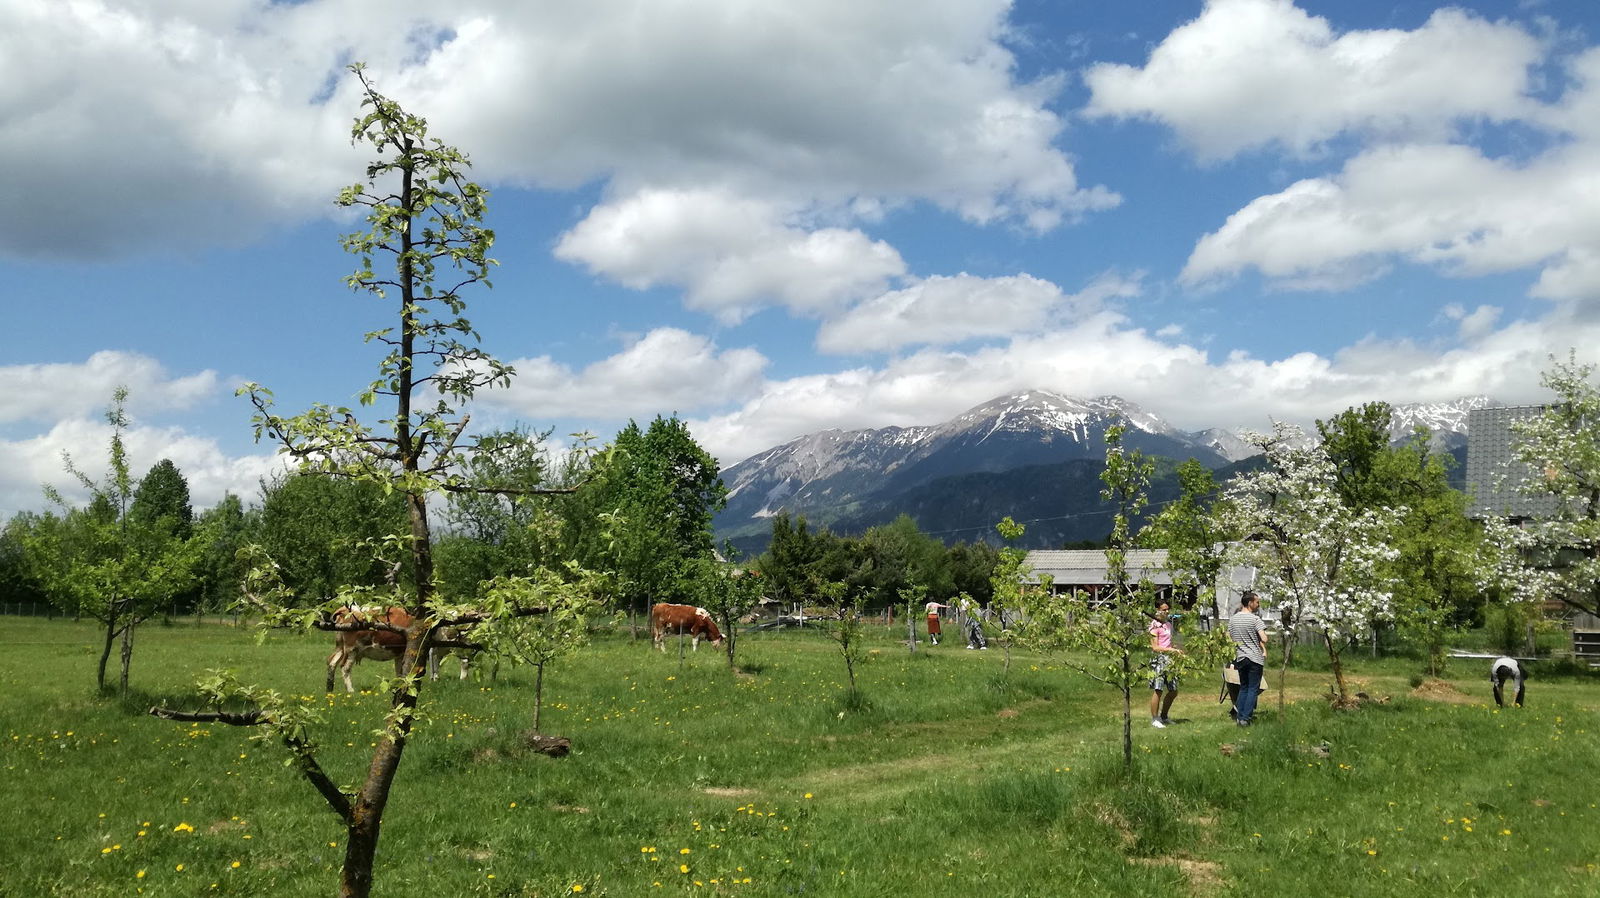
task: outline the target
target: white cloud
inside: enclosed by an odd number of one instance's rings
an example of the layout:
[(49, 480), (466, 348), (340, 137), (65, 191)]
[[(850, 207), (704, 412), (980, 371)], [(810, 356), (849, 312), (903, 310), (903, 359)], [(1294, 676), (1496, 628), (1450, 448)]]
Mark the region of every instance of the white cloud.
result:
[(1444, 316), (1457, 322), (1458, 337), (1464, 341), (1474, 340), (1491, 334), (1503, 311), (1500, 307), (1484, 304), (1469, 312), (1458, 304), (1449, 304), (1442, 311)]
[(283, 17), (247, 2), (194, 3), (0, 0), (0, 168), (0, 253), (89, 257), (142, 248), (244, 240), (272, 223), (299, 219), (330, 202), (336, 185), (357, 169), (345, 140), (353, 104), (327, 109), (307, 102), (335, 57), (314, 58), (324, 41), (296, 47), (297, 37), (273, 27)]
[(709, 338), (673, 328), (659, 328), (646, 334), (619, 353), (576, 371), (545, 356), (511, 361), (518, 373), (508, 388), (479, 393), (478, 401), (537, 421), (559, 417), (609, 420), (674, 411), (690, 412), (751, 396), (760, 388), (767, 359), (751, 348), (719, 350)]
[(129, 389), (128, 411), (132, 414), (190, 408), (217, 395), (220, 380), (214, 370), (173, 378), (156, 359), (136, 353), (100, 350), (82, 363), (29, 364), (0, 366), (0, 423), (24, 420), (53, 421), (76, 416), (88, 416), (108, 408), (113, 391), (121, 385)]
[(1143, 68), (1102, 62), (1084, 73), (1093, 96), (1084, 113), (1097, 117), (1150, 118), (1170, 125), (1202, 158), (1224, 158), (1250, 148), (1276, 143), (1296, 152), (1309, 152), (1347, 129), (1391, 137), (1435, 139), (1449, 136), (1463, 119), (1510, 120), (1530, 113), (1529, 70), (1543, 55), (1539, 41), (1512, 23), (1489, 22), (1457, 8), (1441, 8), (1416, 30), (1381, 29), (1337, 33), (1326, 19), (1307, 14), (1288, 0), (1210, 0), (1198, 18), (1174, 30), (1153, 50)]
[(1273, 418), (1304, 423), (1377, 398), (1392, 402), (1441, 401), (1483, 393), (1508, 402), (1534, 401), (1540, 396), (1539, 377), (1553, 348), (1600, 346), (1600, 322), (1568, 308), (1539, 321), (1519, 321), (1446, 348), (1403, 341), (1366, 340), (1328, 357), (1303, 351), (1270, 360), (1237, 350), (1215, 360), (1200, 348), (1133, 327), (1115, 312), (1103, 311), (1073, 326), (963, 353), (928, 349), (884, 364), (768, 382), (757, 396), (731, 412), (703, 416), (689, 422), (699, 440), (726, 465), (804, 434), (831, 428), (849, 429), (934, 424), (1000, 394), (1028, 388), (1045, 388), (1081, 396), (1120, 394), (1188, 430), (1214, 426), (1265, 428)]
[(762, 301), (775, 300), (799, 313), (815, 315), (883, 289), (890, 280), (905, 273), (905, 263), (893, 248), (856, 230), (825, 228), (810, 230), (790, 224), (802, 216), (773, 202), (734, 195), (722, 190), (650, 190), (595, 207), (586, 218), (562, 237), (555, 250), (557, 258), (585, 264), (589, 269), (638, 290), (664, 283), (684, 288), (686, 303), (732, 323)]
[(1041, 330), (1065, 317), (1081, 316), (1096, 310), (1108, 299), (1138, 295), (1140, 277), (1106, 273), (1076, 294), (1064, 294), (1056, 284), (1026, 274), (989, 278), (965, 274), (929, 277), (862, 303), (823, 325), (817, 339), (818, 348), (831, 353), (892, 350), (909, 345), (958, 343), (969, 339), (1001, 336)]
[(1533, 294), (1554, 299), (1600, 298), (1600, 188), (1600, 145), (1573, 143), (1557, 147), (1526, 164), (1488, 158), (1473, 148), (1455, 145), (1385, 146), (1356, 156), (1337, 176), (1302, 180), (1277, 193), (1254, 200), (1197, 243), (1182, 273), (1190, 284), (1225, 277), (1252, 266), (1271, 279), (1349, 283), (1370, 275), (1392, 256), (1439, 267), (1449, 275), (1477, 275), (1543, 266)]
[[(106, 454), (112, 430), (106, 423), (81, 418), (71, 418), (57, 422), (46, 432), (23, 440), (0, 440), (0, 453), (8, 462), (0, 471), (0, 519), (20, 510), (47, 508), (41, 489), (47, 484), (58, 489), (69, 503), (81, 504), (89, 498), (79, 482), (65, 471), (62, 454), (69, 453), (74, 466), (98, 482), (105, 479), (107, 468)], [(230, 491), (249, 501), (256, 497), (259, 480), (285, 468), (282, 456), (267, 455), (229, 456), (212, 440), (175, 427), (146, 427), (135, 424), (124, 433), (130, 471), (135, 478), (141, 477), (153, 464), (164, 458), (171, 459), (188, 481), (192, 504), (197, 511), (212, 506)]]
[(446, 6), (414, 0), (355, 0), (285, 5), (254, 2), (0, 0), (0, 253), (87, 256), (248, 238), (268, 225), (326, 214), (333, 190), (358, 172), (363, 153), (347, 146), (356, 90), (341, 65), (362, 58), (382, 88), (430, 119), (435, 133), (469, 151), (487, 180), (563, 188), (609, 180), (616, 196), (721, 185), (733, 194), (800, 208), (872, 209), (903, 202), (929, 201), (975, 222), (1011, 221), (1037, 230), (1117, 201), (1105, 188), (1079, 186), (1069, 159), (1054, 145), (1064, 123), (1049, 107), (1058, 82), (1020, 83), (1002, 39), (1009, 5), (1005, 0), (948, 0), (910, 5), (839, 0), (732, 5), (715, 0), (596, 0), (581, 4), (531, 4), (502, 0), (466, 0)]

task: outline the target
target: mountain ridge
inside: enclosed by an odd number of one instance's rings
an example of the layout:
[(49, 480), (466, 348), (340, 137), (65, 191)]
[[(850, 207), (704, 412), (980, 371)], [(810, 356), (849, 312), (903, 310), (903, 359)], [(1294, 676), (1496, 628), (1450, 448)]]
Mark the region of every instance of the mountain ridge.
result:
[[(938, 424), (853, 430), (829, 429), (807, 434), (754, 455), (722, 470), (729, 489), (726, 506), (715, 520), (718, 541), (728, 539), (743, 547), (763, 544), (768, 519), (779, 513), (803, 515), (815, 524), (840, 527), (847, 532), (887, 521), (902, 511), (937, 519), (946, 527), (927, 529), (985, 530), (999, 517), (965, 525), (937, 507), (940, 482), (953, 500), (958, 492), (975, 516), (993, 513), (992, 503), (962, 493), (987, 490), (1028, 504), (1029, 494), (1006, 481), (1042, 476), (1046, 468), (1075, 462), (1103, 460), (1105, 430), (1114, 425), (1125, 426), (1124, 445), (1175, 463), (1192, 457), (1214, 470), (1230, 469), (1257, 453), (1237, 432), (1217, 427), (1185, 432), (1149, 410), (1115, 395), (1081, 398), (1041, 389), (1029, 389), (993, 398)], [(1418, 424), (1430, 427), (1435, 448), (1457, 452), (1465, 445), (1466, 417), (1471, 410), (1495, 404), (1486, 396), (1470, 396), (1444, 403), (1395, 404), (1391, 441), (1407, 439)], [(1087, 493), (1079, 489), (1074, 502), (1086, 501)]]

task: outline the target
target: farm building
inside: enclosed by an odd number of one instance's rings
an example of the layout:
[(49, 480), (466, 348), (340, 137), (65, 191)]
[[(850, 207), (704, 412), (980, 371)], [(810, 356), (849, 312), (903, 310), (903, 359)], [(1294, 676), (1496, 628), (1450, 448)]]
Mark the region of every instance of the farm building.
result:
[[(1104, 550), (1035, 550), (1028, 552), (1025, 562), (1029, 569), (1028, 582), (1038, 584), (1048, 577), (1054, 593), (1089, 592), (1092, 599), (1110, 587), (1106, 556)], [(1191, 607), (1194, 600), (1193, 596), (1176, 594), (1171, 572), (1167, 570), (1168, 552), (1162, 549), (1129, 550), (1126, 556), (1127, 573), (1132, 582), (1146, 579), (1156, 587), (1158, 596), (1171, 602), (1176, 607)], [(1237, 610), (1240, 596), (1255, 583), (1255, 569), (1230, 566), (1222, 570), (1217, 587), (1217, 618), (1227, 617)]]

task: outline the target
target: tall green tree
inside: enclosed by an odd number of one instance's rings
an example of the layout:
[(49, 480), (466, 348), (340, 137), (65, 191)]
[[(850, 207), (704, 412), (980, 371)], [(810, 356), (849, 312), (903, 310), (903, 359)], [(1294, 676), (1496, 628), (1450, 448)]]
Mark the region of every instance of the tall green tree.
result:
[(540, 492), (556, 485), (546, 447), (549, 432), (532, 432), (522, 427), (488, 434), (479, 439), (479, 452), (467, 461), (466, 480), (474, 489), (450, 494), (444, 513), (446, 532), (438, 541), (436, 570), (440, 590), (451, 597), (471, 598), (483, 583), (500, 576), (523, 576), (540, 565), (560, 566), (561, 537), (551, 533), (557, 519), (550, 503), (556, 498)]
[(268, 625), (340, 630), (377, 627), (376, 623), (345, 623), (329, 615), (338, 604), (367, 601), (403, 606), (410, 615), (397, 677), (385, 681), (389, 708), (376, 732), (371, 761), (350, 793), (320, 766), (312, 736), (317, 710), (219, 674), (202, 684), (210, 700), (249, 703), (251, 711), (152, 709), (157, 716), (262, 727), (261, 736), (282, 740), (297, 767), (346, 826), (345, 853), (338, 886), (342, 896), (367, 896), (373, 887), (373, 864), (389, 798), (416, 720), (427, 651), (442, 628), (482, 625), (547, 611), (542, 579), (502, 580), (475, 602), (450, 602), (436, 593), (430, 503), (442, 493), (475, 491), (465, 470), (477, 446), (458, 407), (484, 388), (506, 384), (514, 372), (482, 350), (468, 318), (463, 290), (488, 282), (494, 233), (482, 224), (488, 193), (467, 178), (468, 161), (462, 152), (430, 136), (426, 121), (380, 94), (359, 65), (351, 67), (363, 90), (362, 110), (351, 136), (376, 152), (363, 181), (341, 191), (338, 204), (366, 210), (366, 229), (344, 236), (342, 245), (360, 260), (346, 284), (377, 299), (392, 317), (389, 325), (366, 334), (385, 351), (376, 376), (358, 395), (360, 407), (385, 405), (376, 424), (365, 424), (353, 409), (318, 404), (299, 416), (279, 415), (269, 389), (247, 384), (257, 436), (274, 442), (307, 473), (374, 486), (404, 503), (403, 527), (371, 534), (366, 545), (394, 570), (407, 569), (409, 578), (394, 577), (383, 589), (346, 589), (331, 597), (316, 595), (310, 608), (278, 574), (279, 568), (258, 550), (246, 592)]
[(161, 459), (151, 467), (139, 481), (134, 491), (128, 514), (135, 524), (166, 527), (178, 538), (187, 538), (192, 534), (194, 517), (187, 480), (170, 459)]
[(1386, 539), (1395, 550), (1395, 557), (1381, 566), (1394, 591), (1393, 620), (1424, 652), (1428, 673), (1438, 676), (1445, 662), (1445, 644), (1450, 634), (1473, 621), (1482, 606), (1477, 582), (1482, 553), (1480, 530), (1467, 516), (1467, 496), (1449, 485), (1449, 467), (1453, 460), (1431, 448), (1430, 434), (1424, 427), (1397, 445), (1389, 443), (1393, 409), (1386, 403), (1376, 402), (1350, 409), (1317, 424), (1323, 451), (1334, 468), (1334, 489), (1345, 506), (1358, 511), (1385, 510), (1392, 514), (1393, 526)]
[(259, 523), (258, 509), (247, 510), (239, 497), (229, 491), (216, 505), (200, 514), (195, 526), (201, 539), (202, 551), (196, 570), (198, 581), (198, 611), (217, 613), (236, 607), (242, 599), (247, 564), (239, 558), (239, 550), (256, 540)]
[[(164, 458), (155, 463), (138, 482), (128, 513), (131, 521), (138, 527), (162, 531), (167, 539), (189, 540), (194, 534), (194, 516), (187, 479), (170, 459)], [(189, 587), (172, 596), (167, 606), (160, 610), (167, 615), (192, 609), (200, 599), (200, 584), (197, 576)]]
[(688, 560), (713, 556), (712, 516), (725, 505), (726, 491), (715, 460), (695, 440), (681, 419), (657, 417), (645, 429), (632, 421), (616, 436), (606, 457), (598, 461), (587, 495), (574, 506), (584, 520), (595, 520), (601, 512), (614, 515), (604, 553), (583, 559), (592, 566), (604, 563), (607, 557), (618, 573), (622, 598), (631, 613), (639, 614), (656, 601), (684, 601), (691, 598), (692, 587), (681, 577)]
[[(311, 469), (278, 475), (263, 484), (258, 530), (254, 534), (263, 550), (274, 560), (285, 583), (299, 602), (309, 606), (325, 603), (341, 591), (353, 587), (381, 587), (396, 575), (388, 561), (375, 554), (367, 545), (376, 536), (401, 532), (409, 527), (406, 496), (369, 479), (337, 476)], [(414, 582), (414, 564), (402, 554), (399, 575), (406, 583)]]
[(24, 536), (38, 527), (41, 516), (33, 512), (20, 512), (8, 521), (4, 528), (0, 528), (0, 602), (31, 603), (49, 603), (49, 599), (42, 584), (29, 563)]
[(755, 562), (763, 578), (769, 596), (785, 605), (805, 602), (811, 595), (810, 570), (820, 557), (822, 549), (803, 516), (791, 517), (786, 511), (774, 516), (771, 527), (771, 539), (767, 549)]

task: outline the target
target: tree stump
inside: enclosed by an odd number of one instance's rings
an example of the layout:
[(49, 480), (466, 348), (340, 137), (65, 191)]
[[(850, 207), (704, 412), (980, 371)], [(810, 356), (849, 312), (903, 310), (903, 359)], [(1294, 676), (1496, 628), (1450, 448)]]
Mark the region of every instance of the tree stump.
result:
[(523, 733), (523, 742), (526, 747), (534, 751), (542, 753), (553, 758), (560, 758), (569, 754), (571, 749), (571, 741), (565, 737), (544, 735), (532, 732)]

